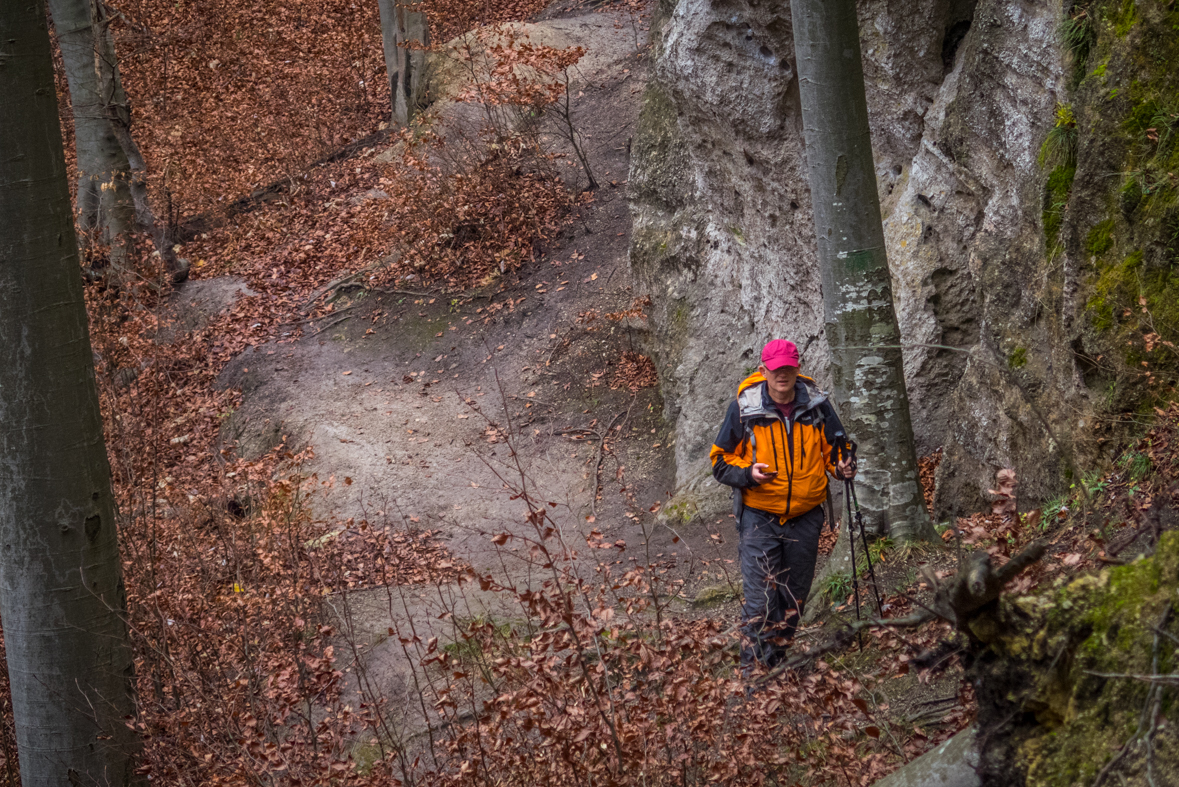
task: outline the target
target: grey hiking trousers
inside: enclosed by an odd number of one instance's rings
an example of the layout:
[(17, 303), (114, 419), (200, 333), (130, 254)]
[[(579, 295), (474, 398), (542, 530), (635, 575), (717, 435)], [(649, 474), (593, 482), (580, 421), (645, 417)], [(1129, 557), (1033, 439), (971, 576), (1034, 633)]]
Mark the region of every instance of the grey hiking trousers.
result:
[(824, 522), (823, 506), (818, 506), (781, 524), (778, 515), (747, 507), (743, 508), (738, 524), (739, 554), (743, 583), (741, 666), (747, 670), (757, 661), (771, 668), (783, 659), (787, 643), (794, 635), (813, 581), (819, 538)]

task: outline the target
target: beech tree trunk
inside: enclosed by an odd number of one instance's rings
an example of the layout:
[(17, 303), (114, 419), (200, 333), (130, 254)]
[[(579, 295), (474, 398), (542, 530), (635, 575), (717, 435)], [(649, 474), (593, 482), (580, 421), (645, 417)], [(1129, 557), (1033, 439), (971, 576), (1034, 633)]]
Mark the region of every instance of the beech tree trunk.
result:
[[(50, 11), (62, 55), (74, 117), (77, 176), (76, 188), (78, 223), (84, 246), (88, 249), (96, 244), (110, 246), (110, 263), (121, 267), (126, 265), (126, 247), (134, 216), (133, 203), (129, 189), (130, 165), (110, 121), (107, 106), (115, 97), (111, 94), (118, 85), (114, 62), (107, 62), (97, 45), (101, 37), (110, 39), (109, 30), (97, 24), (96, 9), (90, 0), (49, 0)], [(109, 48), (113, 56), (113, 42)]]
[(832, 349), (835, 392), (846, 429), (860, 444), (860, 472), (855, 480), (867, 527), (899, 539), (932, 539), (935, 535), (922, 501), (900, 346), (900, 337), (894, 308), (870, 138), (855, 2), (851, 0), (791, 0), (797, 72), (799, 80), (806, 152), (822, 278), (826, 336)]
[(187, 279), (188, 265), (176, 256), (166, 224), (157, 221), (148, 196), (146, 163), (131, 133), (131, 111), (122, 85), (114, 43), (102, 4), (93, 0), (47, 0), (61, 50), (74, 116), (78, 178), (77, 187), (78, 223), (87, 247), (96, 241), (110, 246), (110, 262), (119, 269), (126, 268), (131, 231), (138, 228), (148, 234), (174, 283)]
[(133, 783), (134, 736), (125, 723), (134, 716), (132, 656), (124, 616), (125, 603), (108, 461), (103, 436), (58, 115), (46, 14), (41, 0), (4, 0), (0, 18), (0, 152), (0, 392), (0, 613), (5, 639), (22, 782), (25, 787)]
[(429, 28), (425, 13), (414, 10), (417, 6), (416, 0), (378, 0), (381, 22), (384, 54), (391, 91), (392, 122), (397, 125), (405, 126), (409, 124), (422, 98), (425, 82), (425, 51), (407, 46), (414, 43), (424, 46), (429, 45)]

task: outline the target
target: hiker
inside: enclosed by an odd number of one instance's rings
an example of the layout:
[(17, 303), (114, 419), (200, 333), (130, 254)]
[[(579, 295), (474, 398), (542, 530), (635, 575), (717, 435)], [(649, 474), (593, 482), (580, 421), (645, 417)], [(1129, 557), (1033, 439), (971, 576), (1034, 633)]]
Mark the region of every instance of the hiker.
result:
[(758, 371), (741, 382), (710, 453), (715, 479), (733, 488), (743, 586), (741, 666), (747, 673), (757, 661), (770, 669), (781, 661), (798, 625), (813, 579), (824, 515), (822, 505), (827, 495), (827, 472), (838, 479), (853, 478), (856, 470), (853, 457), (837, 462), (831, 448), (847, 438), (827, 395), (810, 378), (799, 375), (799, 354), (795, 343), (777, 338), (764, 346)]

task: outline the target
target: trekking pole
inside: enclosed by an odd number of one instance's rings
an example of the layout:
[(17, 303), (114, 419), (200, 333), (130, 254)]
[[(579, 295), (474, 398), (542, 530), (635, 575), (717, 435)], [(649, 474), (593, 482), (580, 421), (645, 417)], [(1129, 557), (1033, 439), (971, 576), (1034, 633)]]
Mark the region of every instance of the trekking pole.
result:
[[(859, 587), (855, 554), (855, 537), (853, 523), (852, 503), (848, 488), (849, 479), (845, 479), (845, 500), (847, 508), (847, 526), (851, 555), (851, 574), (857, 623), (861, 620), (860, 606)], [(854, 464), (856, 445), (854, 441), (841, 439), (835, 448), (838, 458), (837, 463), (843, 461), (845, 456), (850, 456)], [(863, 635), (861, 629), (857, 634), (858, 647), (862, 652), (863, 646)], [(842, 438), (842, 434), (837, 436)]]
[(845, 493), (849, 498), (849, 510), (853, 502), (855, 506), (855, 519), (859, 530), (867, 564), (868, 573), (877, 607), (878, 618), (883, 618), (882, 604), (871, 558), (861, 512), (856, 494), (853, 479), (845, 479)]
[[(851, 502), (845, 480), (845, 496), (848, 512), (847, 521), (848, 525), (847, 529), (851, 548), (851, 569), (857, 623), (861, 620), (859, 588), (857, 565), (855, 553), (855, 536), (853, 528), (853, 522)], [(861, 629), (857, 634), (857, 639), (859, 650), (863, 651), (863, 633)]]

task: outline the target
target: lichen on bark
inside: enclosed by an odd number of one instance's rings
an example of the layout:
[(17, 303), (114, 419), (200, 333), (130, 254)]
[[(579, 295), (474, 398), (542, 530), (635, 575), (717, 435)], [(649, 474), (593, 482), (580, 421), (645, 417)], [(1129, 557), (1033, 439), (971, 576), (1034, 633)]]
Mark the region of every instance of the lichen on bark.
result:
[(866, 523), (875, 532), (903, 540), (933, 539), (933, 529), (918, 495), (916, 457), (901, 350), (901, 339), (894, 306), (872, 151), (855, 2), (795, 0), (791, 3), (807, 160), (822, 282), (826, 337), (831, 349), (834, 387), (846, 431), (861, 444), (863, 472), (857, 481)]

